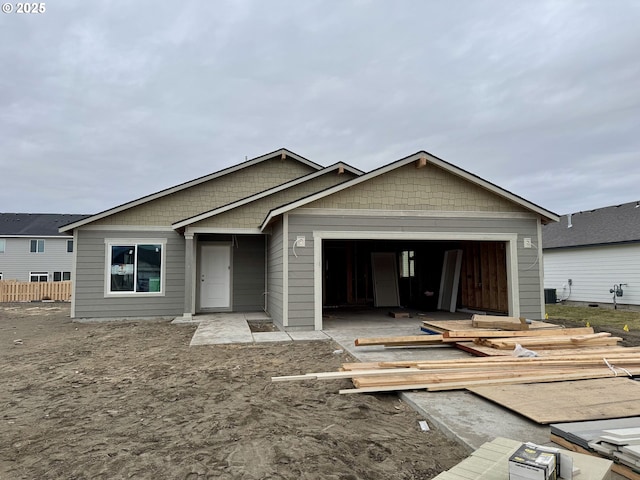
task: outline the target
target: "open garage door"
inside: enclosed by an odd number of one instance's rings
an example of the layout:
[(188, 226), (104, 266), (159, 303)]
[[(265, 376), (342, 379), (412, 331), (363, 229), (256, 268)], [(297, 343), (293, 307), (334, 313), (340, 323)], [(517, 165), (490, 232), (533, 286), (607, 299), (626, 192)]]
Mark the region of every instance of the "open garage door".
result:
[[(375, 288), (388, 288), (376, 284), (371, 255), (383, 253), (394, 256), (396, 265), (392, 273), (397, 281), (400, 306), (421, 311), (434, 311), (438, 309), (438, 301), (442, 283), (445, 252), (453, 250), (461, 250), (461, 261), (454, 304), (456, 310), (465, 308), (469, 310), (507, 314), (509, 309), (506, 253), (505, 242), (491, 241), (378, 240), (323, 240), (323, 260), (322, 297), (323, 309), (350, 307), (375, 308)], [(384, 282), (390, 288), (394, 288), (395, 282)], [(443, 310), (451, 310), (450, 303)], [(388, 295), (396, 295), (389, 290)], [(450, 291), (447, 298), (452, 298)]]

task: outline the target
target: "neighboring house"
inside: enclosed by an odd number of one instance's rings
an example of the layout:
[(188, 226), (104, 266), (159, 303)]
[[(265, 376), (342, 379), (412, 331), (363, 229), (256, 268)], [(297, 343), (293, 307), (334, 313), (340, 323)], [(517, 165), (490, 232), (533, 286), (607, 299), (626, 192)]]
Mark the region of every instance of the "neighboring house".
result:
[(286, 149), (282, 149), (207, 176), (149, 195), (62, 227), (59, 231), (72, 235), (76, 244), (72, 317), (191, 316), (200, 312), (265, 310), (282, 329), (322, 329), (323, 310), (334, 307), (402, 306), (425, 309), (464, 307), (541, 318), (544, 311), (541, 256), (541, 224), (559, 219), (555, 214), (423, 151), (365, 174), (343, 162), (324, 168)]
[(558, 300), (605, 304), (614, 303), (612, 290), (618, 290), (622, 284), (622, 296), (616, 296), (616, 304), (640, 305), (640, 202), (631, 202), (625, 204), (596, 209), (561, 216), (561, 222), (546, 225), (543, 229), (544, 275), (545, 289), (555, 289)]
[(88, 215), (54, 214), (0, 213), (0, 280), (14, 280), (24, 282), (41, 282), (71, 280), (74, 241), (57, 230), (60, 226), (86, 218)]

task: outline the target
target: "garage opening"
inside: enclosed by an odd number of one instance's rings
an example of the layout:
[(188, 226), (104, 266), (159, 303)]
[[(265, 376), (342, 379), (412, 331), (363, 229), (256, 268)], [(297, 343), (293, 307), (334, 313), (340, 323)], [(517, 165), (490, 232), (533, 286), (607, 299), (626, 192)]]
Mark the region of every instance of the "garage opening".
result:
[(323, 244), (323, 292), (322, 296), (323, 310), (342, 308), (357, 308), (396, 307), (422, 311), (461, 309), (491, 313), (509, 314), (506, 242), (494, 241), (371, 240), (342, 240), (324, 239)]

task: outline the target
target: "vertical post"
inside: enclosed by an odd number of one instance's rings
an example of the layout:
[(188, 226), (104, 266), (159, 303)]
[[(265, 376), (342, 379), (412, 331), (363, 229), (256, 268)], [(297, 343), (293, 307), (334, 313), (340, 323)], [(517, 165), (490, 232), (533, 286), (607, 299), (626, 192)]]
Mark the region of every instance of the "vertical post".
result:
[(193, 298), (195, 270), (194, 255), (194, 233), (185, 233), (185, 271), (184, 294), (184, 311), (183, 318), (191, 318), (194, 312)]

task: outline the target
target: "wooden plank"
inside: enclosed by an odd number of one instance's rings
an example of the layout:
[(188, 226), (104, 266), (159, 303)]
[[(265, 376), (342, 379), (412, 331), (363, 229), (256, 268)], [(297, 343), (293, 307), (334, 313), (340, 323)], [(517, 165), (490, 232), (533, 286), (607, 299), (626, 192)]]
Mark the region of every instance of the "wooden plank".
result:
[(355, 346), (364, 346), (387, 345), (399, 346), (404, 345), (425, 345), (442, 344), (442, 335), (418, 335), (416, 336), (381, 337), (363, 338), (359, 338), (355, 339)]
[[(596, 346), (592, 347), (584, 346), (578, 350), (574, 348), (570, 349), (559, 349), (529, 348), (541, 356), (570, 354), (573, 355), (578, 351), (582, 352), (601, 353), (605, 355), (616, 351), (627, 350), (638, 347), (625, 347), (617, 345), (613, 346)], [(502, 350), (489, 347), (482, 345), (478, 345), (472, 342), (458, 342), (454, 343), (455, 347), (477, 356), (487, 357), (485, 356), (498, 357), (510, 356), (513, 349), (509, 350), (506, 349)]]
[[(427, 318), (424, 318), (422, 322), (425, 327), (433, 331), (437, 331), (440, 333), (450, 330), (469, 330), (476, 329), (472, 324), (471, 319), (455, 320), (435, 320)], [(532, 320), (532, 322), (529, 326), (529, 330), (550, 328), (555, 329), (559, 329), (558, 325), (538, 320)], [(478, 329), (478, 331), (493, 330), (499, 330), (497, 329)]]
[[(624, 378), (605, 378), (593, 380), (568, 381), (561, 384), (547, 383), (521, 385), (479, 386), (467, 388), (472, 392), (520, 414), (538, 423), (543, 424), (629, 417), (640, 415), (640, 383)], [(550, 402), (540, 400), (549, 398)]]
[(524, 317), (490, 316), (492, 315), (473, 315), (471, 319), (473, 327), (482, 328), (497, 328), (505, 330), (529, 330), (529, 325)]
[[(515, 339), (482, 339), (481, 344), (497, 349), (506, 349), (513, 350), (517, 344), (529, 349), (541, 348), (548, 349), (556, 349), (560, 348), (564, 349), (581, 348), (584, 346), (616, 346), (619, 341), (623, 341), (621, 337), (608, 337), (581, 338), (579, 342), (575, 342), (573, 337), (523, 337)], [(481, 341), (474, 341), (475, 344)]]
[(569, 336), (585, 335), (595, 333), (592, 327), (565, 328), (559, 327), (555, 329), (544, 329), (521, 331), (486, 331), (488, 330), (478, 331), (477, 329), (467, 330), (452, 330), (443, 332), (442, 336), (444, 341), (458, 341), (459, 339), (480, 338), (504, 338), (550, 336)]
[(410, 312), (400, 311), (389, 311), (388, 314), (390, 317), (395, 318), (410, 318), (411, 316)]
[(586, 375), (578, 374), (564, 374), (557, 376), (550, 375), (526, 377), (482, 380), (461, 382), (437, 383), (410, 383), (394, 385), (381, 385), (362, 387), (358, 387), (351, 389), (345, 389), (339, 390), (339, 394), (366, 393), (375, 393), (414, 390), (442, 391), (467, 389), (478, 386), (514, 384), (530, 384), (541, 383), (564, 382), (574, 380), (584, 380), (598, 378), (607, 378), (611, 373), (603, 373), (599, 375), (593, 374)]
[(329, 380), (351, 378), (355, 376), (361, 377), (368, 376), (377, 376), (399, 374), (423, 373), (423, 370), (415, 368), (393, 368), (391, 369), (381, 369), (359, 370), (348, 371), (326, 372), (306, 373), (306, 374), (286, 376), (277, 376), (271, 377), (271, 382), (299, 381), (314, 380)]

